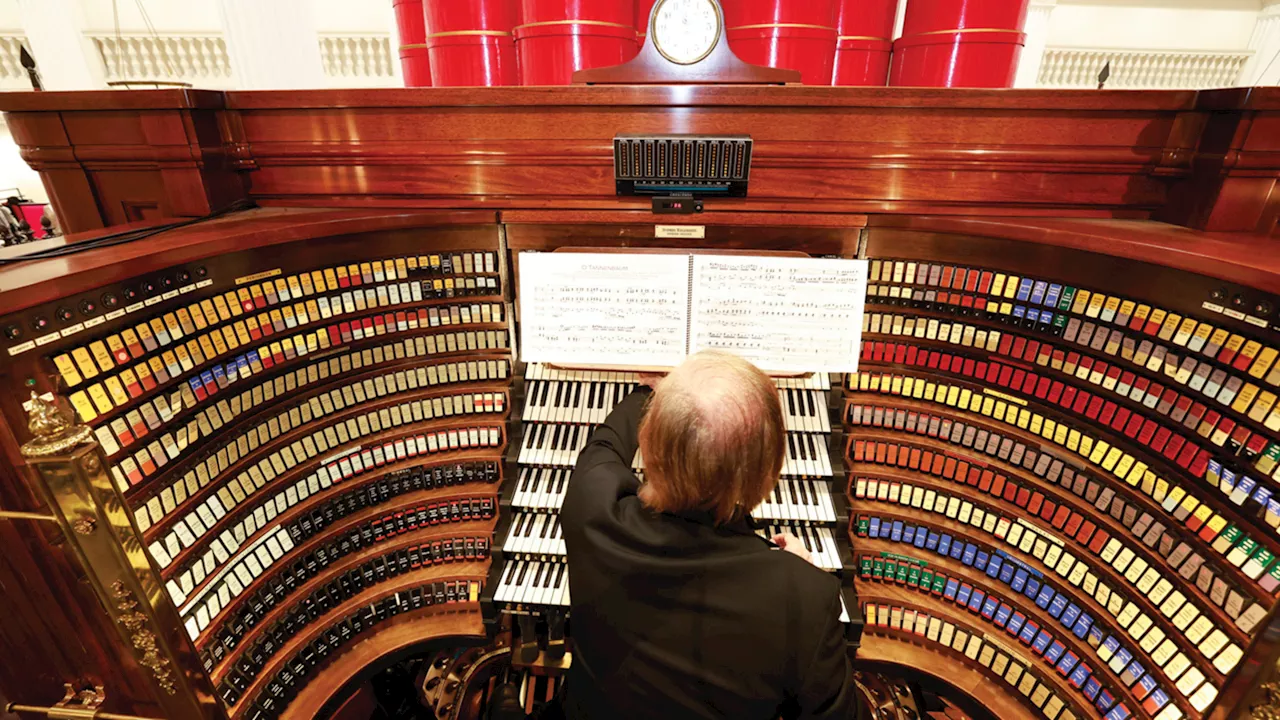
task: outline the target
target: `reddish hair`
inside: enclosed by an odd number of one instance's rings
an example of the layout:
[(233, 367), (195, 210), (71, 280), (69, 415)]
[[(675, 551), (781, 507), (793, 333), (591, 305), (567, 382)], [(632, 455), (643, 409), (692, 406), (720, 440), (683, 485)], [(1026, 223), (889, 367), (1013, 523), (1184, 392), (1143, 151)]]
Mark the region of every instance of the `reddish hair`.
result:
[(776, 387), (772, 380), (748, 361), (724, 352), (704, 351), (690, 357), (655, 387), (639, 431), (639, 446), (644, 460), (646, 483), (640, 494), (645, 505), (660, 512), (679, 513), (694, 511), (709, 512), (719, 526), (740, 518), (761, 503), (777, 484), (783, 463), (785, 442), (783, 415)]

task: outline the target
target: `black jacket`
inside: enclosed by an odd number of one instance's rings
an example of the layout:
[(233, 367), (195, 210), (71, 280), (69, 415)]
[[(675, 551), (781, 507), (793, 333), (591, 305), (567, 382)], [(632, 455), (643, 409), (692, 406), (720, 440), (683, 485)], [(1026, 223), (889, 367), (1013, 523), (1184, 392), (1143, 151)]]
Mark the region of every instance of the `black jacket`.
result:
[(570, 568), (572, 662), (567, 681), (566, 715), (573, 720), (603, 720), (643, 718), (730, 718), (734, 720), (771, 720), (776, 717), (838, 719), (853, 718), (854, 694), (840, 614), (838, 579), (753, 534), (746, 522), (716, 529), (709, 517), (661, 515), (643, 507), (636, 495), (640, 485), (630, 468), (648, 390), (642, 388), (620, 403), (581, 451), (561, 512)]

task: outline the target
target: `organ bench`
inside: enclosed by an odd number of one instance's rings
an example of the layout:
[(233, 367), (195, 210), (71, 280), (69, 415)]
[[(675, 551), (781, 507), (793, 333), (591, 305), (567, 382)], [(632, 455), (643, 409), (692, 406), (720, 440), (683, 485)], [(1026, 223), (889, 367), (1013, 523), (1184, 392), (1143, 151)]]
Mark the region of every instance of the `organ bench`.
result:
[[(527, 671), (528, 693), (548, 697), (573, 647), (565, 565), (554, 512), (577, 447), (634, 377), (524, 364), (517, 353), (519, 253), (567, 248), (688, 248), (870, 259), (859, 372), (779, 381), (794, 455), (779, 492), (754, 517), (798, 530), (845, 587), (851, 653), (869, 703), (888, 677), (927, 685), (974, 716), (1167, 720), (1232, 717), (1265, 700), (1257, 686), (1274, 675), (1280, 466), (1280, 253), (1275, 248), (1277, 94), (1264, 89), (1161, 93), (620, 86), (600, 87), (271, 92), (163, 91), (13, 94), (0, 102), (25, 158), (41, 173), (68, 236), (0, 252), (0, 411), (4, 449), (0, 637), (27, 656), (0, 668), (3, 695), (26, 706), (52, 706), (66, 693), (98, 710), (148, 717), (274, 718), (350, 712), (347, 698), (373, 674), (407, 657), (426, 657), (421, 696), (439, 718), (472, 717), (502, 665)], [(747, 197), (707, 199), (703, 214), (654, 216), (646, 199), (614, 194), (614, 136), (668, 133), (751, 136), (753, 156)], [(91, 434), (81, 443), (53, 443), (72, 421)]]

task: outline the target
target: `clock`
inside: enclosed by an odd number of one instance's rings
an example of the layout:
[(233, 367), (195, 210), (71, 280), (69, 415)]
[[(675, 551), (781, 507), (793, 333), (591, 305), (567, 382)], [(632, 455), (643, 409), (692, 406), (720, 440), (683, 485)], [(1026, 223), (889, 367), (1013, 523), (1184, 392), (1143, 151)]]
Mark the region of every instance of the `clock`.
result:
[(723, 29), (723, 18), (718, 4), (712, 0), (658, 0), (651, 16), (650, 35), (658, 52), (669, 61), (681, 65), (691, 65), (701, 61), (715, 48)]
[(573, 82), (591, 85), (622, 84), (784, 84), (801, 82), (798, 71), (750, 65), (739, 59), (729, 47), (721, 0), (657, 0), (651, 11), (645, 41), (636, 57), (621, 65), (579, 70), (573, 74)]

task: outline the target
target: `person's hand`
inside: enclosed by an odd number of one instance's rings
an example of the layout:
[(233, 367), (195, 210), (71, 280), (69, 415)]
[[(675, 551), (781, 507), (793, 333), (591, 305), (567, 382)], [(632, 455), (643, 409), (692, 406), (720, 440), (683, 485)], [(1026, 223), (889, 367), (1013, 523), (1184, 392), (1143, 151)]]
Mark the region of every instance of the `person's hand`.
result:
[(812, 557), (806, 548), (803, 541), (797, 537), (789, 533), (783, 533), (774, 536), (772, 540), (782, 550), (793, 554), (811, 564), (813, 563)]
[(650, 388), (656, 388), (656, 386), (666, 375), (666, 373), (638, 373), (638, 384), (642, 386), (646, 386)]

